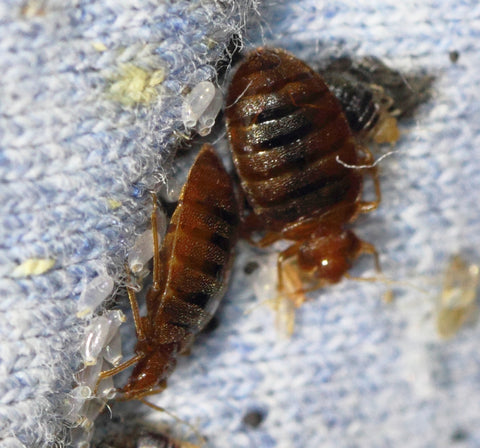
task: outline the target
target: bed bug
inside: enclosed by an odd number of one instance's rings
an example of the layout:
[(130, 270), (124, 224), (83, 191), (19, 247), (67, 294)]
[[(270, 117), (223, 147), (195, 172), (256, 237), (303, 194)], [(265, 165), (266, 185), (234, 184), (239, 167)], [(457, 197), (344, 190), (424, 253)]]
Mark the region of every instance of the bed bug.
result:
[(195, 335), (205, 327), (215, 311), (226, 289), (233, 257), (239, 221), (238, 207), (232, 181), (220, 160), (210, 145), (204, 145), (191, 168), (186, 182), (181, 192), (178, 204), (174, 212), (161, 248), (159, 248), (156, 224), (156, 200), (152, 214), (152, 229), (154, 237), (154, 256), (153, 283), (146, 295), (147, 315), (141, 318), (134, 291), (131, 287), (127, 288), (137, 332), (136, 356), (115, 368), (101, 373), (100, 379), (111, 376), (135, 364), (133, 371), (126, 385), (119, 389), (121, 399), (139, 399), (162, 391), (166, 386), (166, 381), (176, 365), (177, 356), (188, 349)]
[[(378, 270), (378, 256), (374, 246), (359, 239), (346, 225), (355, 220), (360, 213), (370, 212), (378, 207), (380, 200), (380, 186), (370, 152), (356, 143), (340, 104), (319, 74), (303, 62), (281, 49), (259, 48), (248, 54), (233, 76), (227, 98), (226, 118), (228, 135), (235, 165), (245, 197), (251, 210), (242, 217), (242, 236), (252, 241), (256, 232), (264, 232), (263, 237), (254, 243), (262, 248), (280, 240), (288, 240), (292, 244), (277, 255), (278, 293), (288, 295), (284, 283), (285, 267), (292, 262), (305, 286), (304, 291), (340, 281), (356, 258), (363, 253), (373, 253)], [(362, 164), (369, 166), (366, 170), (373, 178), (377, 197), (375, 201), (366, 202), (361, 199), (363, 180), (362, 171), (350, 167)]]
[(327, 77), (327, 84), (332, 77), (339, 75), (344, 77), (361, 88), (371, 89), (374, 94), (378, 95), (376, 101), (383, 101), (386, 113), (399, 118), (412, 116), (419, 105), (428, 100), (431, 95), (431, 87), (435, 77), (420, 71), (413, 73), (402, 73), (390, 67), (375, 56), (367, 56), (356, 60), (350, 57), (344, 57), (331, 61), (327, 67), (320, 70), (321, 75)]
[(387, 95), (381, 86), (361, 82), (347, 71), (338, 71), (332, 68), (328, 68), (322, 74), (330, 90), (340, 102), (350, 127), (354, 135), (362, 141), (372, 140), (378, 143), (395, 143), (400, 135), (397, 124), (398, 110), (392, 108), (393, 104), (393, 99)]

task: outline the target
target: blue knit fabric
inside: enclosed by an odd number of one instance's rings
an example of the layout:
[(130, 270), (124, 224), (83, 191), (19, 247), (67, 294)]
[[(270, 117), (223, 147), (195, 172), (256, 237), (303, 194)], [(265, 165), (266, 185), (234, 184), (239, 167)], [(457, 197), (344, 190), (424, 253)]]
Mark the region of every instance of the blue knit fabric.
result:
[(76, 301), (89, 281), (106, 270), (116, 280), (122, 275), (126, 254), (141, 226), (145, 227), (151, 201), (146, 190), (163, 179), (165, 165), (163, 161), (185, 130), (181, 121), (182, 90), (204, 80), (216, 80), (214, 65), (221, 57), (233, 34), (240, 32), (250, 8), (248, 1), (226, 4), (214, 1), (141, 2), (93, 1), (67, 2), (24, 0), (3, 2), (0, 6), (0, 113), (0, 177), (1, 231), (0, 262), (0, 446), (50, 446), (55, 438), (63, 436), (61, 417), (63, 403), (72, 386), (73, 373), (79, 366), (78, 350), (87, 320), (76, 319)]
[[(479, 260), (480, 208), (478, 197), (480, 189), (480, 55), (480, 6), (476, 1), (430, 0), (425, 2), (384, 0), (365, 5), (349, 0), (321, 3), (316, 0), (266, 2), (261, 12), (263, 26), (247, 35), (250, 46), (266, 44), (283, 47), (312, 64), (332, 55), (376, 56), (405, 73), (422, 67), (436, 77), (433, 98), (402, 126), (396, 154), (380, 163), (383, 200), (379, 210), (361, 218), (354, 226), (360, 237), (377, 245), (386, 277), (414, 282), (430, 292), (400, 287), (391, 306), (380, 301), (386, 286), (348, 281), (321, 291), (298, 310), (295, 335), (283, 342), (274, 328), (272, 311), (253, 294), (252, 277), (243, 273), (244, 264), (259, 255), (241, 244), (230, 291), (219, 311), (220, 326), (213, 334), (201, 337), (189, 357), (181, 358), (165, 392), (151, 400), (197, 425), (212, 447), (423, 447), (480, 447), (480, 356), (476, 342), (480, 335), (479, 326), (464, 327), (453, 340), (441, 341), (435, 331), (435, 298), (439, 293), (443, 269), (452, 253), (468, 248)], [(185, 131), (180, 119), (183, 89), (215, 78), (213, 66), (234, 33), (244, 33), (244, 20), (256, 14), (253, 2), (190, 1), (152, 2), (83, 1), (65, 6), (64, 1), (4, 1), (0, 6), (0, 233), (0, 447), (49, 446), (66, 434), (60, 411), (80, 362), (78, 351), (88, 321), (76, 318), (76, 304), (86, 284), (106, 269), (121, 286), (127, 250), (147, 225), (150, 202), (147, 190), (164, 179), (166, 157)], [(267, 419), (254, 431), (242, 425), (242, 416), (251, 409), (262, 409)], [(371, 259), (361, 260), (354, 274), (371, 275)], [(447, 53), (458, 49), (460, 60), (453, 65)], [(151, 411), (150, 419), (166, 418)], [(133, 79), (144, 87), (129, 85)]]

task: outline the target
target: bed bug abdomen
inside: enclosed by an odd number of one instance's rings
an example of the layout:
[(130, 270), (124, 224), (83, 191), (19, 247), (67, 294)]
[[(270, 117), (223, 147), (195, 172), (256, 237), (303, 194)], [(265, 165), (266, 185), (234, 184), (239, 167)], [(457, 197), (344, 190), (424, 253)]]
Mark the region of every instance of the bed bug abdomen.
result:
[(269, 224), (270, 228), (279, 228), (300, 218), (323, 214), (333, 207), (344, 207), (346, 216), (353, 213), (347, 205), (354, 203), (361, 190), (361, 176), (356, 172), (340, 164), (337, 159), (351, 165), (357, 164), (358, 158), (353, 137), (339, 103), (320, 76), (304, 63), (283, 50), (261, 48), (249, 53), (233, 77), (227, 100), (226, 119), (234, 160), (243, 188), (255, 214)]
[(232, 180), (211, 145), (204, 145), (193, 165), (180, 195), (179, 202), (174, 212), (161, 248), (159, 250), (156, 227), (156, 201), (152, 214), (152, 227), (154, 238), (154, 261), (153, 282), (146, 295), (147, 315), (140, 318), (135, 292), (129, 287), (128, 292), (132, 307), (137, 333), (136, 356), (121, 365), (101, 373), (100, 378), (109, 377), (134, 364), (134, 369), (126, 385), (120, 390), (123, 399), (140, 399), (153, 393), (161, 392), (166, 386), (166, 380), (175, 367), (178, 354), (188, 348), (194, 337), (210, 320), (226, 290), (236, 241), (239, 221), (238, 206)]
[(340, 102), (350, 127), (353, 133), (359, 133), (363, 131), (370, 131), (377, 123), (379, 119), (379, 106), (375, 103), (373, 91), (365, 85), (349, 78), (346, 74), (334, 72), (326, 72), (321, 74), (323, 75), (332, 92)]
[(239, 219), (238, 214), (238, 207), (234, 191), (233, 182), (210, 145), (205, 145), (190, 172), (179, 199), (179, 203), (172, 217), (161, 253), (159, 258), (170, 260), (164, 270), (163, 288), (164, 293), (154, 320), (157, 327), (159, 321), (169, 323), (193, 333), (200, 331), (214, 313), (225, 290), (231, 265), (233, 248), (236, 242)]

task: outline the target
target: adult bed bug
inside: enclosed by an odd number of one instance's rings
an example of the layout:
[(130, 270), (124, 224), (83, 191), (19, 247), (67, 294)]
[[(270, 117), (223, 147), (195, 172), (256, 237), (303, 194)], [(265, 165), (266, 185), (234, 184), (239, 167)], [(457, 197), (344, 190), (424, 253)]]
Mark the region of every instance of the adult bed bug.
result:
[(126, 385), (119, 390), (121, 399), (141, 399), (145, 396), (160, 392), (166, 387), (166, 381), (176, 364), (177, 356), (189, 348), (194, 336), (208, 323), (225, 292), (231, 267), (239, 222), (238, 207), (232, 181), (211, 145), (204, 145), (193, 165), (180, 195), (179, 202), (173, 214), (162, 246), (159, 250), (156, 222), (156, 200), (152, 214), (152, 229), (154, 237), (154, 257), (153, 284), (146, 294), (147, 316), (140, 317), (138, 304), (132, 287), (127, 288), (133, 313), (137, 335), (136, 356), (122, 364), (100, 374), (100, 379), (111, 376), (135, 364), (134, 369)]
[(398, 115), (398, 111), (392, 108), (393, 103), (393, 99), (386, 94), (381, 86), (361, 82), (355, 78), (352, 74), (347, 71), (342, 72), (327, 68), (322, 74), (329, 88), (339, 101), (341, 105), (353, 134), (362, 141), (367, 141), (371, 139), (377, 143), (395, 143), (398, 139), (400, 135), (397, 125), (397, 120), (394, 116)]
[[(279, 253), (277, 261), (279, 294), (289, 294), (284, 284), (285, 266), (293, 262), (305, 287), (312, 288), (340, 281), (350, 267), (353, 260), (363, 253), (373, 253), (378, 268), (378, 257), (374, 246), (361, 240), (345, 226), (355, 220), (359, 214), (374, 210), (380, 202), (380, 188), (376, 170), (372, 164), (372, 156), (368, 150), (357, 145), (338, 101), (330, 91), (321, 76), (303, 62), (281, 49), (259, 48), (248, 54), (233, 76), (227, 98), (226, 118), (228, 134), (235, 164), (245, 196), (252, 211), (243, 218), (243, 236), (251, 240), (256, 231), (266, 232), (257, 245), (264, 247), (283, 239), (293, 241), (291, 245)], [(362, 171), (351, 166), (368, 165), (366, 170), (373, 178), (377, 197), (376, 201), (366, 202), (361, 199), (363, 180)]]
[(434, 80), (433, 76), (421, 72), (404, 74), (388, 66), (375, 56), (367, 56), (356, 60), (349, 57), (343, 57), (332, 61), (325, 67), (317, 70), (324, 77), (330, 89), (340, 101), (354, 134), (361, 136), (365, 140), (372, 139), (378, 143), (395, 143), (399, 136), (399, 132), (396, 125), (398, 119), (412, 116), (417, 108), (431, 96), (431, 87)]

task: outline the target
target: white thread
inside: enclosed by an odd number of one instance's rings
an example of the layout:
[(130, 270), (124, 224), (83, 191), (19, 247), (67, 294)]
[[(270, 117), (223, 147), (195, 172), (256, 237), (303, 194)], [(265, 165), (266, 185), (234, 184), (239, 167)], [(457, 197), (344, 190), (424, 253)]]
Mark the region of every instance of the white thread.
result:
[(399, 151), (391, 151), (386, 153), (380, 157), (373, 163), (369, 165), (351, 165), (344, 162), (340, 159), (338, 155), (336, 156), (335, 160), (343, 166), (347, 168), (354, 169), (369, 169), (373, 168), (377, 165), (384, 159), (387, 157), (392, 155), (398, 152)]

